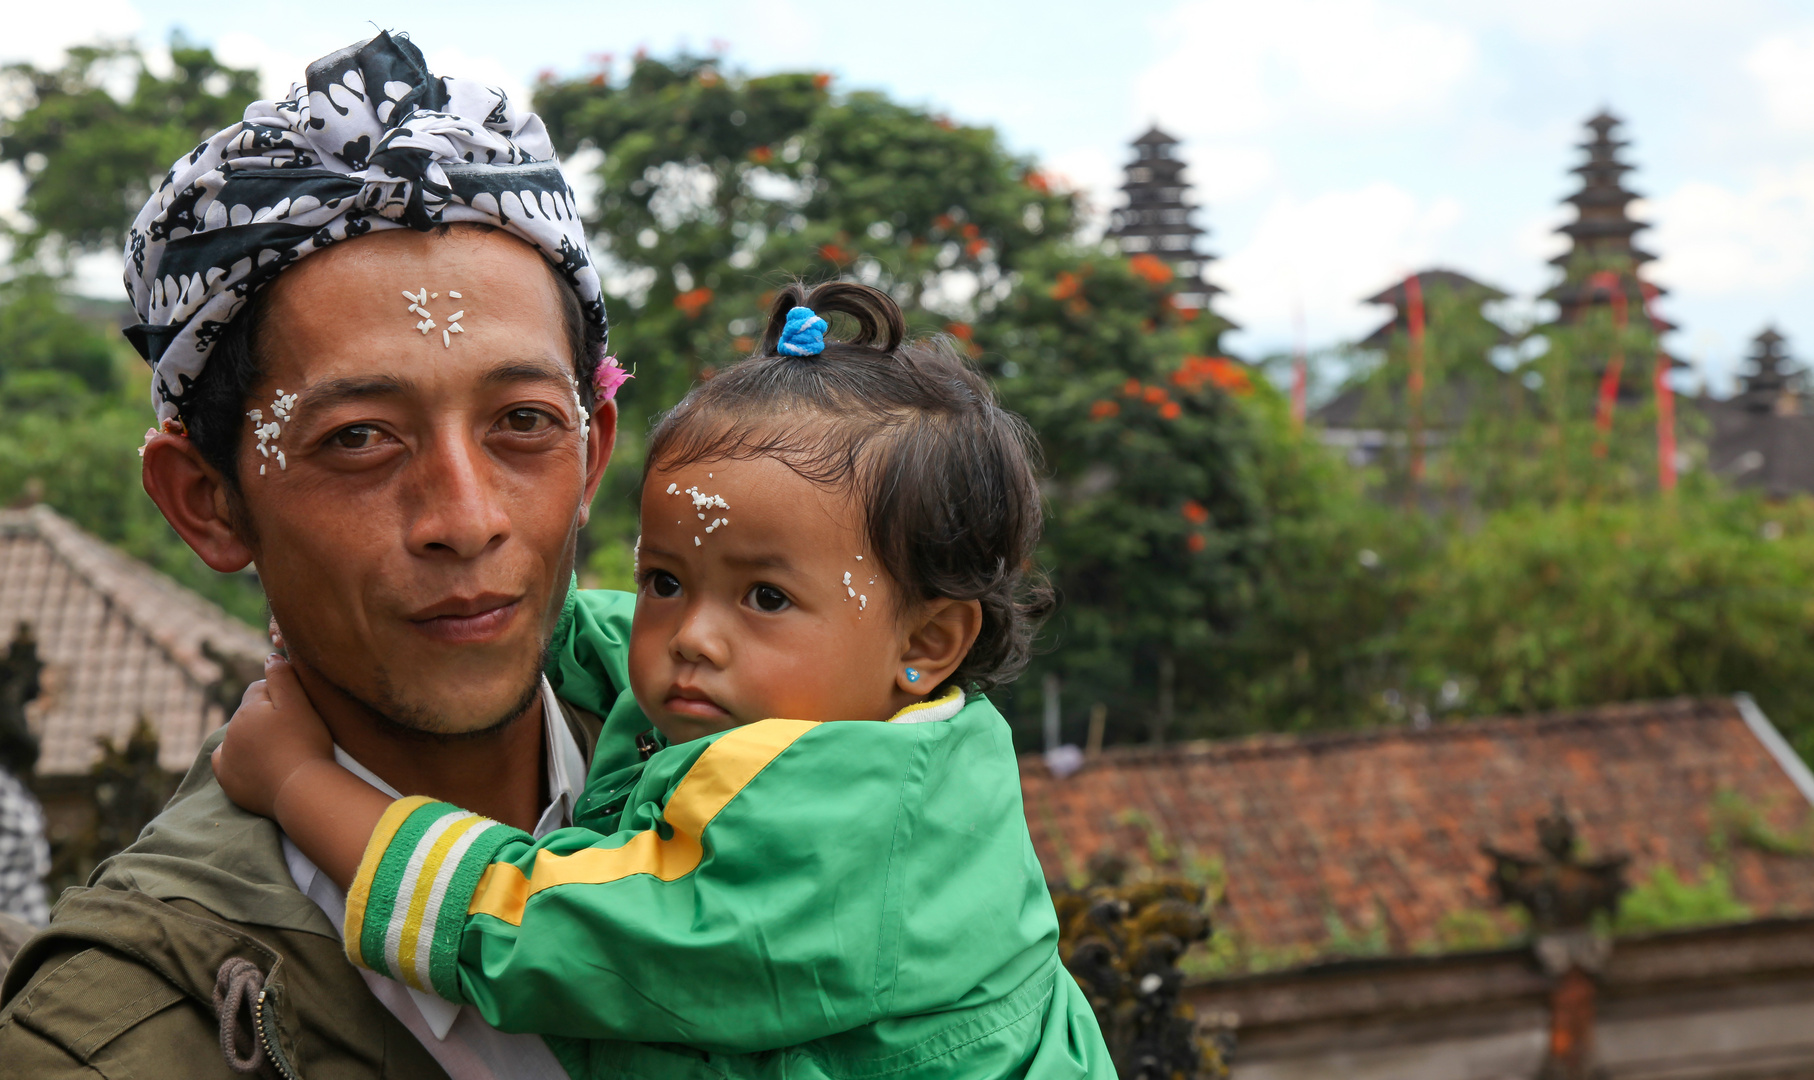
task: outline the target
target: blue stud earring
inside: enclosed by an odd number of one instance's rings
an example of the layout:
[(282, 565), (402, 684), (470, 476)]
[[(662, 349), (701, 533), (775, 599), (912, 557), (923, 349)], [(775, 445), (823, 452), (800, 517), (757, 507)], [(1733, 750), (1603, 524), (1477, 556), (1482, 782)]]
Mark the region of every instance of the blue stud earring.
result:
[(919, 672), (914, 667), (909, 667), (905, 669), (905, 674), (909, 683), (917, 683), (921, 677)]

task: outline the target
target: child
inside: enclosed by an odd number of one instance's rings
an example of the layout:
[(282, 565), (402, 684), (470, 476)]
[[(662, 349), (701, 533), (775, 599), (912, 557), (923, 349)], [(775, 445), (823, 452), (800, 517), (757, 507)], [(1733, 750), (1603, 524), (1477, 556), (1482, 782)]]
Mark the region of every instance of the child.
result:
[[(1022, 667), (1046, 596), (1025, 578), (1040, 520), (1024, 425), (997, 406), (987, 383), (941, 343), (903, 343), (904, 319), (886, 294), (857, 284), (785, 289), (773, 309), (762, 352), (697, 387), (653, 430), (645, 469), (634, 628), (622, 646), (622, 594), (576, 593), (557, 631), (548, 672), (562, 698), (609, 717), (573, 826), (539, 840), (426, 797), (390, 801), (333, 762), (331, 743), (287, 667), (276, 663), (236, 715), (215, 764), (224, 788), (241, 804), (272, 816), (323, 871), (348, 885), (346, 948), (352, 962), (476, 1008), (500, 1029), (541, 1032), (573, 1076), (1106, 1077), (1114, 1075), (1088, 1004), (1058, 960), (1056, 918), (1027, 834), (1009, 729), (982, 693)], [(853, 340), (823, 341), (829, 313), (855, 321)], [(645, 760), (620, 752), (651, 720), (661, 737), (643, 742)]]

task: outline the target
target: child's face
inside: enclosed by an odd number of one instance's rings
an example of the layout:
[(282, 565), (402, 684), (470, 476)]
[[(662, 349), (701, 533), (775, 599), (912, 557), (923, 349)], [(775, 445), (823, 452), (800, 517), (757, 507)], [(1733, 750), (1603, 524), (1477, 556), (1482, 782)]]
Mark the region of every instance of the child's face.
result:
[(900, 685), (911, 645), (897, 610), (897, 592), (870, 552), (861, 529), (861, 508), (852, 497), (808, 482), (779, 461), (763, 458), (651, 470), (642, 498), (638, 596), (630, 650), (630, 680), (638, 703), (657, 728), (676, 743), (755, 721), (780, 717), (818, 721), (885, 719), (916, 698)]

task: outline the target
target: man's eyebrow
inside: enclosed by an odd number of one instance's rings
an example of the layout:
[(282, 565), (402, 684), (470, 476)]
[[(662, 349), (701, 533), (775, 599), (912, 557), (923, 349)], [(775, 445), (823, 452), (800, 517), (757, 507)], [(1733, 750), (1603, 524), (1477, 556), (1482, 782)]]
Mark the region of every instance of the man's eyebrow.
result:
[(407, 382), (391, 374), (369, 376), (351, 376), (327, 380), (304, 390), (303, 399), (308, 406), (319, 408), (334, 405), (347, 401), (362, 400), (400, 395), (407, 390)]
[[(328, 380), (305, 389), (302, 394), (307, 404), (317, 409), (345, 402), (395, 396), (407, 392), (410, 383), (395, 375), (346, 376)], [(531, 381), (553, 382), (562, 385), (568, 385), (573, 379), (557, 362), (546, 360), (521, 360), (504, 363), (485, 372), (480, 381), (487, 386)]]
[(488, 370), (481, 378), (481, 384), (489, 386), (525, 382), (552, 382), (565, 386), (574, 382), (574, 376), (569, 370), (553, 360), (510, 360)]

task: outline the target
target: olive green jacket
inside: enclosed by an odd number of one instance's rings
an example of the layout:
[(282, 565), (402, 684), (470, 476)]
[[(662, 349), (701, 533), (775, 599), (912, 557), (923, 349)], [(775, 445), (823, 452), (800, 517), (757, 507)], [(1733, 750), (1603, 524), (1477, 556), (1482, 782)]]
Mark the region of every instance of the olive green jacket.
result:
[[(172, 800), (131, 847), (100, 866), (87, 887), (65, 891), (49, 925), (22, 947), (0, 984), (0, 1074), (46, 1080), (174, 1077), (239, 1080), (224, 1056), (214, 998), (221, 967), (237, 956), (255, 964), (263, 988), (235, 1017), (242, 1052), (261, 1039), (267, 1061), (262, 1075), (327, 1080), (379, 1077), (445, 1080), (445, 1073), (418, 1041), (374, 996), (346, 958), (337, 928), (292, 882), (275, 824), (232, 806), (214, 780), (208, 758), (219, 737), (209, 738)], [(598, 719), (575, 711), (566, 718), (587, 757), (595, 746)]]

